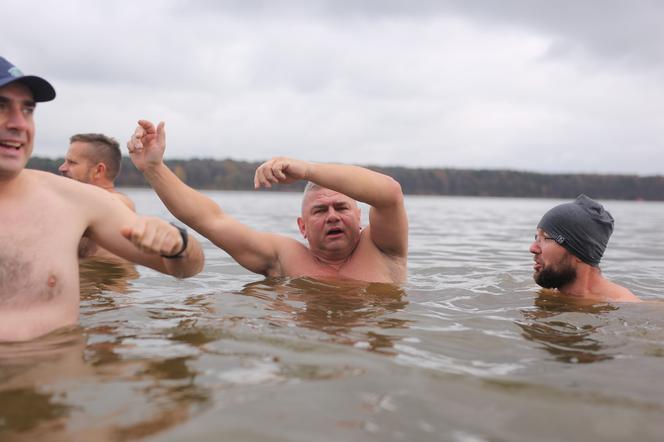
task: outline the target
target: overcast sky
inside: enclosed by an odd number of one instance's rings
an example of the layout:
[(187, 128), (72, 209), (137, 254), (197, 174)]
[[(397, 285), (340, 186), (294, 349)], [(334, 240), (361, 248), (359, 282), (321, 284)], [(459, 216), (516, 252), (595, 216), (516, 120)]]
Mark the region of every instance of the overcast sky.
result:
[(449, 0), (366, 0), (238, 1), (4, 0), (0, 53), (27, 73), (42, 75), (56, 87), (57, 100), (38, 107), (35, 156), (64, 156), (71, 133), (104, 132), (125, 144), (139, 118), (167, 121), (167, 158), (205, 157), (259, 160), (280, 154), (316, 161), (425, 167), (500, 168), (548, 172), (579, 172), (664, 174), (664, 2), (660, 0), (509, 0), (493, 1)]

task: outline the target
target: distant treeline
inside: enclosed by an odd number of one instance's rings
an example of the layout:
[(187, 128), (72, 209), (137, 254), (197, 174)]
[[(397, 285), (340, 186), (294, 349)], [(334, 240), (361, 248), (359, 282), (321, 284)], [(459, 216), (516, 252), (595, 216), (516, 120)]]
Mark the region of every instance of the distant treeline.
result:
[[(664, 176), (654, 176), (579, 174), (549, 174), (504, 170), (471, 170), (440, 168), (368, 167), (372, 169), (389, 175), (399, 181), (405, 194), (467, 196), (524, 197), (543, 198), (572, 198), (581, 193), (600, 199), (649, 200), (664, 201)], [(253, 190), (253, 173), (260, 163), (231, 160), (201, 159), (167, 160), (167, 164), (181, 179), (194, 188), (225, 190)], [(148, 186), (141, 173), (137, 171), (128, 158), (123, 158), (122, 170), (116, 182), (118, 187), (142, 187)], [(64, 160), (33, 157), (27, 167), (57, 173), (57, 168)], [(288, 186), (277, 186), (276, 191), (301, 191), (304, 183), (296, 183)]]

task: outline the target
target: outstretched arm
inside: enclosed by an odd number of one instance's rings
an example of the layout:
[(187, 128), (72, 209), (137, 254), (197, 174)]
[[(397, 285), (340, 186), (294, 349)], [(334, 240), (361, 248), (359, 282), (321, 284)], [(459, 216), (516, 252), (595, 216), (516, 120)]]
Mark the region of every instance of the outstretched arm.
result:
[(400, 257), (406, 257), (408, 245), (408, 224), (403, 195), (399, 183), (390, 177), (361, 167), (349, 165), (313, 163), (281, 157), (276, 157), (263, 164), (257, 169), (254, 180), (255, 187), (270, 187), (274, 184), (285, 184), (300, 180), (308, 180), (318, 185), (341, 193), (371, 206), (370, 215), (370, 235), (375, 245), (385, 254)]
[(165, 133), (163, 121), (156, 128), (150, 121), (140, 120), (139, 125), (128, 143), (128, 149), (134, 165), (141, 171), (167, 208), (175, 217), (195, 230), (231, 255), (239, 264), (251, 271), (266, 275), (280, 275), (278, 260), (278, 245), (285, 239), (272, 234), (258, 232), (239, 222), (225, 213), (214, 201), (183, 183), (163, 162), (163, 156), (165, 149)]
[(87, 234), (94, 241), (113, 253), (131, 261), (148, 266), (164, 273), (183, 278), (195, 275), (203, 269), (204, 257), (200, 244), (193, 238), (189, 237), (185, 244), (183, 236), (177, 228), (159, 218), (139, 216), (107, 192), (92, 186), (79, 195), (81, 200), (86, 200), (86, 205), (92, 214)]

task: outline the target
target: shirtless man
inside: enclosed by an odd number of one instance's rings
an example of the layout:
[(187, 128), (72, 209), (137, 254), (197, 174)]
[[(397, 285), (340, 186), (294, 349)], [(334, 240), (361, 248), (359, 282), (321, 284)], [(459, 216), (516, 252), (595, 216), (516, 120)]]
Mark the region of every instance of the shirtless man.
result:
[[(132, 210), (135, 211), (134, 203), (129, 197), (117, 191), (114, 186), (114, 181), (120, 172), (121, 164), (121, 153), (118, 142), (114, 139), (102, 134), (89, 133), (85, 134), (77, 134), (70, 137), (70, 145), (63, 164), (59, 168), (60, 173), (65, 176), (87, 184), (92, 184), (106, 190)], [(92, 256), (106, 258), (117, 259), (117, 256), (98, 246), (88, 238), (84, 237), (81, 241), (79, 247), (79, 257), (83, 258)]]
[(604, 278), (599, 268), (599, 264), (613, 229), (614, 220), (610, 213), (600, 204), (584, 195), (580, 195), (574, 202), (558, 205), (547, 212), (538, 224), (534, 242), (530, 245), (530, 251), (534, 256), (534, 279), (537, 284), (548, 289), (557, 289), (560, 294), (579, 300), (592, 300), (602, 302), (630, 302), (641, 301), (631, 291)]
[(77, 247), (84, 234), (112, 252), (132, 261), (178, 277), (192, 276), (201, 270), (204, 259), (200, 245), (173, 226), (157, 218), (139, 217), (106, 191), (49, 173), (24, 168), (32, 153), (35, 130), (33, 115), (37, 102), (49, 101), (55, 98), (55, 91), (47, 81), (35, 76), (25, 76), (7, 60), (0, 58), (0, 340), (7, 341), (27, 340), (77, 322), (80, 301)]
[[(308, 243), (308, 247), (294, 239), (278, 234), (258, 232), (227, 215), (216, 203), (183, 183), (164, 165), (165, 134), (163, 121), (156, 127), (150, 122), (142, 120), (127, 145), (134, 164), (145, 176), (172, 214), (228, 253), (241, 265), (249, 270), (266, 276), (311, 277), (326, 279), (350, 279), (370, 282), (401, 283), (406, 279), (407, 266), (408, 223), (400, 185), (390, 177), (359, 167), (345, 165), (312, 163), (285, 158), (274, 158), (261, 165), (255, 173), (254, 184), (255, 188), (303, 180), (310, 181), (303, 198), (301, 215), (297, 220), (300, 232)], [(355, 201), (361, 201), (371, 206), (368, 227), (360, 227), (360, 210)]]

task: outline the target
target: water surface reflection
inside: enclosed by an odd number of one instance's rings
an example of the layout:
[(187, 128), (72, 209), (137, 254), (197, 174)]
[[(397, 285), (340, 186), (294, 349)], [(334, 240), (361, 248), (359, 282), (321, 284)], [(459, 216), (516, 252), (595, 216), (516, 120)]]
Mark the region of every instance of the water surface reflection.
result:
[[(126, 327), (126, 319), (118, 319), (84, 329), (77, 327), (61, 330), (29, 342), (0, 343), (0, 440), (83, 440), (116, 441), (133, 440), (155, 434), (191, 418), (191, 414), (209, 406), (212, 392), (197, 385), (198, 370), (194, 367), (200, 352), (193, 351), (181, 352), (164, 351), (162, 358), (146, 350), (156, 343), (147, 336), (138, 336)], [(103, 263), (92, 261), (81, 261), (82, 315), (117, 315), (124, 303), (118, 298), (131, 291), (130, 281), (138, 277), (134, 267), (125, 263)], [(159, 332), (159, 346), (165, 349), (184, 344), (190, 348), (197, 349), (219, 337), (192, 327), (188, 317), (184, 317), (170, 333)]]
[(286, 326), (294, 323), (305, 328), (323, 332), (330, 342), (365, 347), (371, 351), (393, 354), (394, 342), (401, 338), (388, 332), (392, 329), (407, 329), (411, 320), (401, 319), (390, 314), (404, 310), (408, 304), (404, 290), (392, 284), (364, 283), (353, 281), (339, 281), (329, 282), (308, 278), (287, 279), (283, 278), (273, 278), (244, 285), (241, 294), (258, 298), (267, 303), (266, 310), (273, 312), (263, 318), (268, 321)]
[(534, 308), (521, 310), (523, 319), (515, 323), (522, 329), (523, 337), (528, 340), (538, 343), (558, 361), (570, 363), (592, 363), (612, 359), (610, 351), (597, 336), (603, 326), (602, 316), (619, 308), (607, 303), (596, 303), (585, 300), (576, 300), (563, 297), (552, 291), (544, 289), (539, 291), (534, 303)]
[[(81, 262), (81, 328), (64, 330), (28, 343), (0, 345), (0, 440), (148, 440), (169, 441), (219, 440), (416, 441), (453, 440), (661, 440), (664, 389), (659, 382), (664, 354), (664, 305), (661, 294), (664, 248), (652, 244), (664, 244), (664, 204), (607, 202), (617, 221), (602, 271), (650, 302), (629, 305), (575, 304), (538, 290), (532, 280), (532, 263), (526, 247), (540, 215), (557, 202), (546, 200), (407, 197), (411, 225), (410, 277), (405, 287), (298, 279), (262, 279), (241, 269), (225, 252), (202, 240), (208, 260), (204, 272), (186, 281), (170, 278), (142, 267), (86, 260)], [(300, 195), (229, 192), (208, 192), (245, 223), (269, 232), (291, 224), (285, 234), (299, 235), (292, 215), (300, 208)], [(131, 191), (140, 213), (168, 216), (152, 190)]]

